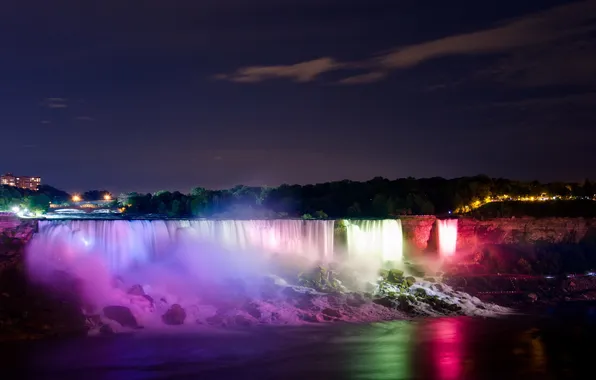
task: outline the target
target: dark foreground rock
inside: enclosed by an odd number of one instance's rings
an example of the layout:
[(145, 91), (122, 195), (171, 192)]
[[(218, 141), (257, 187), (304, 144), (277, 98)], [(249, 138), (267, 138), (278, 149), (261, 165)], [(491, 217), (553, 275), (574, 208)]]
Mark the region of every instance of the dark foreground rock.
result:
[(0, 341), (7, 340), (37, 339), (52, 337), (85, 335), (88, 330), (86, 318), (82, 311), (84, 306), (78, 296), (76, 284), (77, 280), (64, 274), (56, 275), (56, 282), (52, 290), (48, 288), (31, 282), (27, 277), (23, 260), (23, 246), (16, 246), (15, 250), (7, 251), (5, 246), (0, 246), (0, 259), (2, 263), (0, 271)]
[(180, 325), (184, 324), (187, 315), (185, 310), (178, 304), (173, 304), (166, 312), (162, 317), (163, 322), (168, 325)]
[(122, 306), (107, 306), (103, 308), (104, 316), (107, 318), (117, 322), (124, 327), (133, 328), (140, 328), (139, 324), (129, 308)]

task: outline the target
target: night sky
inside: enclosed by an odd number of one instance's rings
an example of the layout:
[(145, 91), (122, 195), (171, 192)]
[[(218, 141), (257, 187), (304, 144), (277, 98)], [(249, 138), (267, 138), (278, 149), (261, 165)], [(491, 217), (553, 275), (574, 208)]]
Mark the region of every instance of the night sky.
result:
[(193, 187), (223, 188), (238, 184), (275, 186), (284, 183), (309, 183), (343, 179), (366, 180), (375, 177), (453, 177), (480, 174), (526, 180), (582, 180), (596, 175), (596, 1), (538, 1), (256, 0), (33, 1), (3, 0), (0, 4), (0, 172), (42, 176), (43, 182), (72, 192), (103, 187), (113, 191), (189, 190)]

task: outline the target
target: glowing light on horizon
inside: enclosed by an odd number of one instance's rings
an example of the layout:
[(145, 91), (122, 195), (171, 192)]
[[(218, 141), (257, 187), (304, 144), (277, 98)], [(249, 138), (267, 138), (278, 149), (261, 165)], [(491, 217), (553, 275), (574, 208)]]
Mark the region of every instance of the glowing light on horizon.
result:
[(437, 220), (438, 234), (438, 241), (439, 255), (442, 257), (450, 257), (454, 255), (456, 251), (457, 241), (458, 223), (458, 219), (448, 219), (444, 220)]
[(372, 220), (344, 221), (347, 229), (347, 246), (349, 254), (355, 256), (368, 256), (377, 257), (384, 261), (400, 261), (403, 256), (403, 235), (401, 221), (393, 219), (387, 219), (385, 220)]
[(80, 196), (75, 194), (74, 196), (73, 194), (72, 201), (75, 202), (79, 202), (81, 201), (81, 197)]
[(113, 199), (112, 198), (110, 194), (105, 194), (107, 195), (103, 195), (105, 196), (103, 197), (105, 201), (109, 201)]

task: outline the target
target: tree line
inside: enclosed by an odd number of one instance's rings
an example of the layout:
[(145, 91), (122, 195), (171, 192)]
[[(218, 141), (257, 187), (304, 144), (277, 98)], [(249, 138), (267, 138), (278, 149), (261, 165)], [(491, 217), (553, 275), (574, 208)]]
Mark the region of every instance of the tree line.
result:
[[(485, 198), (507, 194), (511, 196), (539, 196), (543, 194), (565, 197), (592, 197), (596, 189), (589, 179), (581, 183), (567, 183), (563, 182), (547, 183), (518, 181), (479, 175), (452, 179), (436, 178), (415, 179), (410, 177), (392, 180), (380, 177), (363, 182), (347, 180), (305, 185), (283, 185), (276, 187), (252, 187), (239, 185), (230, 189), (214, 190), (198, 187), (187, 194), (176, 191), (160, 191), (153, 193), (123, 193), (113, 201), (120, 207), (124, 208), (126, 214), (134, 215), (154, 214), (171, 217), (241, 217), (265, 218), (288, 217), (323, 218), (384, 218), (405, 215), (443, 215)], [(37, 193), (6, 186), (0, 187), (0, 210), (5, 210), (16, 203), (29, 205), (31, 209), (48, 210), (49, 202), (60, 203), (69, 201), (72, 195), (44, 184)], [(104, 190), (91, 190), (80, 195), (84, 201), (101, 200), (110, 192)]]
[(539, 196), (543, 194), (564, 197), (590, 197), (594, 195), (595, 188), (589, 180), (580, 183), (546, 183), (517, 181), (480, 175), (453, 179), (435, 178), (420, 179), (408, 178), (392, 180), (379, 177), (363, 182), (347, 180), (307, 185), (282, 185), (278, 187), (259, 187), (239, 186), (223, 190), (211, 190), (200, 187), (193, 189), (189, 195), (178, 192), (161, 191), (151, 194), (127, 193), (117, 198), (128, 214), (157, 214), (175, 217), (289, 217), (322, 218), (378, 218), (397, 217), (401, 215), (442, 215), (482, 199), (505, 194), (512, 196)]

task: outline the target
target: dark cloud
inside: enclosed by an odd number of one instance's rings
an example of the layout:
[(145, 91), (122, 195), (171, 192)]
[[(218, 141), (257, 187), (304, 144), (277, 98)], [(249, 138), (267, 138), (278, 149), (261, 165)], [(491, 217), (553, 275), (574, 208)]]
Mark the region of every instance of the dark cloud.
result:
[[(318, 76), (327, 72), (354, 68), (356, 66), (369, 68), (370, 72), (352, 76), (339, 80), (340, 84), (367, 84), (385, 79), (387, 71), (412, 68), (424, 62), (448, 56), (499, 54), (507, 54), (512, 56), (510, 65), (505, 64), (500, 70), (502, 76), (524, 75), (526, 85), (545, 84), (551, 77), (558, 77), (557, 81), (562, 81), (583, 84), (586, 80), (593, 81), (596, 70), (593, 64), (596, 53), (579, 43), (572, 47), (567, 47), (568, 41), (586, 40), (596, 29), (596, 1), (588, 0), (568, 4), (506, 22), (496, 27), (463, 34), (454, 35), (430, 41), (394, 49), (363, 62), (355, 63), (340, 63), (331, 58), (326, 58), (282, 66), (258, 66), (242, 68), (230, 75), (220, 75), (220, 78), (239, 82), (254, 83), (273, 78), (289, 78), (303, 82), (311, 80)], [(564, 47), (553, 51), (550, 46), (559, 44)], [(553, 75), (560, 72), (564, 75)], [(565, 54), (571, 52), (572, 56)]]

